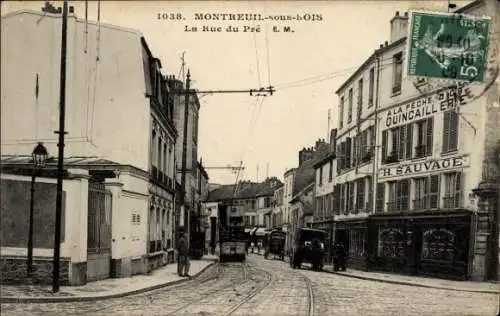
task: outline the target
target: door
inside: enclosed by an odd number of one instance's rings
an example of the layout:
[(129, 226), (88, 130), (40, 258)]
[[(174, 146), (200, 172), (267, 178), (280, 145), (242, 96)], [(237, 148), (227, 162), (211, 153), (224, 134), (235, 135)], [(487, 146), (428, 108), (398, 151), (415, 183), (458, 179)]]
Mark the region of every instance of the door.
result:
[(112, 195), (110, 191), (106, 190), (103, 183), (89, 182), (88, 207), (88, 229), (87, 252), (87, 281), (93, 281), (110, 278), (111, 251), (111, 207)]

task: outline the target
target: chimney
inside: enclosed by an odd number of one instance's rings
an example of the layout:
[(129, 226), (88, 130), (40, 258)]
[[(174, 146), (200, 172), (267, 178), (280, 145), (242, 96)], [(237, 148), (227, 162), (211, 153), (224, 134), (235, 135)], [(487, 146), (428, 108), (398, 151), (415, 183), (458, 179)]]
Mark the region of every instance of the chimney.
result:
[(390, 24), (391, 33), (390, 42), (392, 43), (406, 36), (407, 36), (408, 18), (408, 12), (404, 12), (404, 15), (400, 15), (399, 11), (396, 11), (395, 16), (391, 19)]

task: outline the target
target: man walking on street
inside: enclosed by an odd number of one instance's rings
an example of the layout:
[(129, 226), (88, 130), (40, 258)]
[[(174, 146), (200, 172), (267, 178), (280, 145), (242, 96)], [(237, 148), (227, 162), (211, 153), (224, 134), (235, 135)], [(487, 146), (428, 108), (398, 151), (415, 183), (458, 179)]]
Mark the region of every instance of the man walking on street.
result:
[(189, 253), (189, 247), (187, 237), (186, 235), (182, 230), (180, 236), (178, 243), (178, 275), (182, 277), (189, 277), (189, 272), (190, 264), (188, 255)]

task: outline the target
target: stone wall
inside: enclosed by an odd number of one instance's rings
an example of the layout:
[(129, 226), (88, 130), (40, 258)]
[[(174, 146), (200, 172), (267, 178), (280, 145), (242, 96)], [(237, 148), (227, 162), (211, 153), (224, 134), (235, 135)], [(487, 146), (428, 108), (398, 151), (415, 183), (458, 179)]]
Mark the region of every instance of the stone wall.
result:
[[(1, 266), (1, 284), (24, 284), (28, 283), (43, 284), (52, 284), (52, 271), (53, 269), (52, 258), (33, 258), (33, 273), (31, 281), (27, 279), (27, 261), (26, 257), (19, 257), (9, 256), (0, 258)], [(60, 285), (69, 285), (69, 259), (65, 258), (61, 258), (60, 267)]]

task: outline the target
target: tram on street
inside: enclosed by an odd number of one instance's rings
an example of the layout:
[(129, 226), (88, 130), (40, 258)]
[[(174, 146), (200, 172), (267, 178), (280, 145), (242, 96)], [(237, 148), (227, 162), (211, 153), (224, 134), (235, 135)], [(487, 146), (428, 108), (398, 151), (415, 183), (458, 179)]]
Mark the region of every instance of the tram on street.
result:
[(243, 216), (227, 216), (228, 205), (221, 205), (219, 208), (219, 226), (218, 224), (219, 232), (219, 262), (232, 262), (237, 261), (242, 262), (246, 260), (246, 248), (248, 241), (247, 233), (245, 233), (243, 220)]
[(274, 229), (266, 234), (265, 243), (266, 244), (265, 249), (264, 257), (268, 259), (272, 256), (274, 260), (277, 256), (282, 262), (284, 259), (284, 252), (286, 236), (286, 233), (279, 229)]

